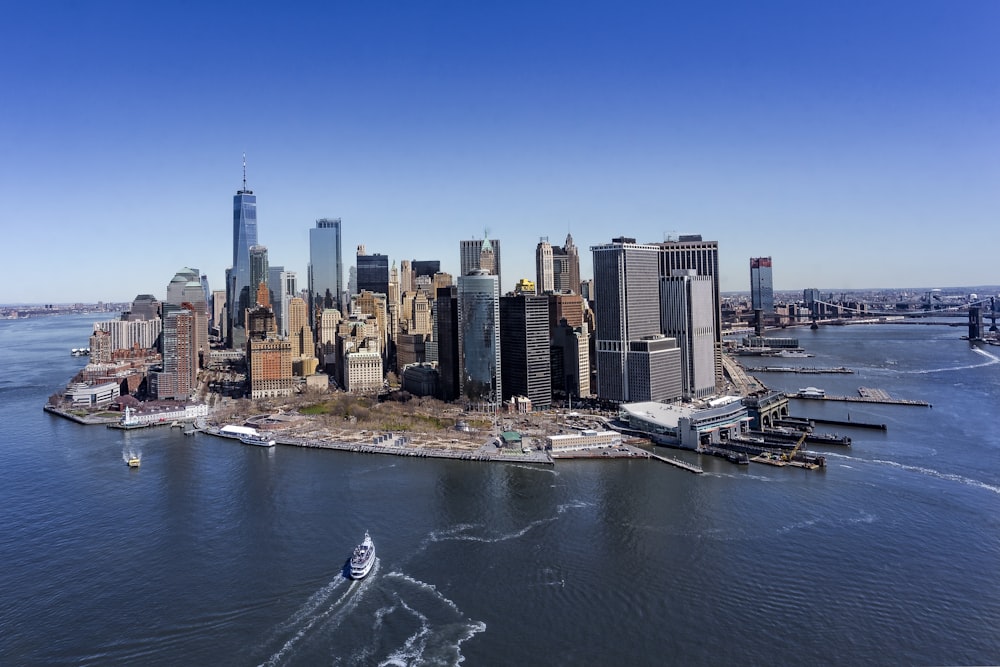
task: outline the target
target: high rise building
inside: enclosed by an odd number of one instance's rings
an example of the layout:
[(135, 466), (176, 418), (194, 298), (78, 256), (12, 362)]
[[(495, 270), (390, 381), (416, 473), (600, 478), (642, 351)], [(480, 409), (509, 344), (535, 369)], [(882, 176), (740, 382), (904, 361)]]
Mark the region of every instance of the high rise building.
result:
[(245, 316), (246, 310), (254, 305), (250, 302), (256, 294), (256, 286), (251, 287), (250, 248), (258, 244), (258, 235), (256, 197), (246, 184), (246, 161), (244, 155), (243, 187), (234, 195), (233, 220), (233, 258), (227, 286), (227, 301), (229, 305), (228, 322), (228, 340), (231, 348), (242, 348), (246, 343)]
[(208, 334), (208, 308), (198, 270), (191, 268), (183, 268), (173, 277), (167, 287), (167, 294), (164, 303), (164, 310), (173, 310), (181, 308), (189, 303), (194, 319), (192, 324), (194, 339), (194, 349), (196, 368), (207, 365), (210, 349)]
[(774, 312), (774, 304), (772, 274), (772, 264), (771, 257), (750, 258), (751, 303), (753, 311), (760, 311), (766, 315)]
[(380, 254), (367, 254), (363, 245), (358, 247), (357, 262), (357, 288), (359, 294), (364, 291), (389, 295), (389, 279), (390, 275), (388, 256)]
[(197, 374), (197, 353), (195, 335), (195, 313), (188, 306), (167, 312), (163, 325), (163, 371), (157, 374), (155, 379), (156, 397), (161, 400), (187, 400), (195, 387)]
[[(501, 276), (501, 266), (500, 243), (498, 239), (487, 239), (481, 240), (460, 240), (460, 275), (468, 275), (470, 271), (483, 269), (492, 275)], [(484, 258), (493, 263), (491, 268), (483, 268), (482, 263)], [(489, 251), (484, 254), (484, 250)]]
[(564, 319), (553, 331), (550, 354), (551, 378), (553, 392), (557, 392), (571, 398), (581, 398), (590, 396), (591, 391), (590, 387), (589, 332), (587, 324), (583, 324), (579, 327), (572, 327)]
[(308, 308), (304, 300), (299, 297), (294, 297), (290, 299), (288, 311), (289, 333), (289, 339), (292, 343), (292, 353), (293, 359), (297, 357), (312, 357), (314, 353), (313, 335), (308, 322)]
[(211, 298), (210, 307), (212, 316), (210, 322), (210, 326), (213, 330), (213, 335), (217, 335), (223, 340), (226, 336), (226, 294), (225, 290), (214, 290), (211, 294)]
[(145, 294), (139, 294), (133, 301), (127, 317), (128, 321), (139, 320), (149, 320), (161, 318), (161, 303), (153, 295)]
[(290, 300), (297, 295), (297, 274), (292, 271), (287, 271), (281, 266), (270, 266), (268, 273), (268, 286), (271, 296), (271, 306), (274, 311), (279, 335), (286, 338), (289, 334), (288, 321), (288, 305)]
[(316, 314), (327, 308), (342, 309), (344, 289), (341, 238), (341, 218), (323, 218), (316, 221), (316, 227), (309, 230), (309, 245), (308, 286), (310, 306), (310, 322), (315, 326)]
[[(162, 328), (162, 322), (160, 318), (146, 320), (110, 320), (97, 322), (93, 325), (95, 332), (100, 331), (108, 334), (107, 342), (110, 355), (120, 350), (130, 350), (134, 347), (144, 350), (156, 348), (159, 340)], [(92, 348), (91, 359), (98, 359)]]
[(529, 399), (533, 409), (547, 409), (551, 404), (550, 347), (548, 299), (544, 296), (521, 294), (522, 295), (500, 297), (500, 337), (503, 386), (503, 397), (505, 401), (515, 396), (523, 396)]
[(320, 318), (320, 326), (318, 336), (318, 347), (320, 355), (320, 361), (326, 373), (331, 377), (335, 377), (338, 362), (337, 353), (337, 330), (342, 317), (340, 311), (332, 308), (323, 309)]
[(474, 270), (470, 273), (459, 277), (457, 295), (458, 305), (460, 380), (460, 394), (463, 399), (473, 403), (493, 405), (498, 404), (503, 394), (501, 370), (500, 328), (499, 311), (499, 277), (489, 274), (483, 270)]
[(352, 316), (367, 316), (372, 319), (368, 327), (368, 337), (373, 339), (374, 345), (370, 345), (385, 358), (389, 351), (389, 334), (388, 329), (389, 319), (387, 299), (384, 293), (379, 293), (363, 290), (360, 294), (352, 296), (351, 309)]
[[(251, 304), (252, 306), (263, 305), (257, 297), (261, 285), (267, 286), (269, 277), (269, 271), (268, 252), (266, 247), (262, 245), (256, 245), (251, 247), (250, 252), (250, 288), (254, 303)], [(268, 293), (268, 301), (271, 297)]]
[(552, 332), (564, 318), (571, 328), (580, 328), (584, 322), (584, 303), (582, 297), (576, 294), (555, 293), (547, 295), (549, 318), (549, 328)]
[(634, 238), (618, 237), (610, 243), (592, 247), (596, 300), (595, 307), (596, 329), (597, 393), (602, 400), (618, 403), (651, 400), (675, 400), (670, 389), (674, 380), (666, 380), (663, 375), (670, 372), (671, 360), (677, 365), (676, 387), (680, 387), (679, 351), (673, 341), (661, 335), (658, 263), (658, 246), (636, 243)]
[(712, 278), (713, 311), (715, 338), (714, 362), (715, 366), (715, 379), (717, 390), (723, 386), (724, 380), (722, 361), (722, 328), (718, 244), (716, 241), (704, 241), (701, 235), (680, 235), (677, 239), (655, 244), (660, 248), (659, 263), (659, 278), (671, 277), (676, 270), (694, 270), (698, 276), (708, 276)]
[(415, 276), (410, 260), (404, 259), (400, 261), (399, 274), (399, 285), (400, 293), (413, 292)]
[(553, 246), (553, 291), (580, 293), (580, 287), (579, 252), (574, 243), (571, 235), (567, 234), (566, 241), (563, 247)]
[(555, 288), (553, 273), (553, 247), (549, 242), (547, 237), (542, 237), (536, 247), (536, 290), (538, 294), (544, 294), (548, 292), (552, 292)]
[(262, 338), (252, 337), (247, 346), (247, 362), (249, 373), (249, 382), (252, 399), (289, 396), (294, 393), (296, 384), (292, 374), (292, 358), (290, 341), (270, 337)]
[(277, 330), (275, 316), (273, 311), (269, 306), (261, 305), (252, 309), (247, 312), (247, 330), (248, 340), (261, 340), (267, 338), (275, 338), (277, 334)]
[(424, 276), (432, 278), (436, 273), (440, 272), (440, 260), (412, 260), (411, 265), (414, 274), (414, 278)]
[(694, 269), (675, 270), (673, 276), (661, 278), (661, 315), (662, 331), (665, 335), (676, 339), (680, 348), (682, 389), (685, 399), (695, 399), (713, 395), (716, 391), (715, 360), (715, 344), (713, 284), (711, 276), (698, 276)]
[(438, 366), (440, 375), (438, 388), (439, 392), (438, 397), (446, 401), (458, 399), (460, 384), (459, 332), (458, 317), (458, 291), (456, 285), (437, 287), (436, 296), (434, 331), (434, 338), (436, 345)]

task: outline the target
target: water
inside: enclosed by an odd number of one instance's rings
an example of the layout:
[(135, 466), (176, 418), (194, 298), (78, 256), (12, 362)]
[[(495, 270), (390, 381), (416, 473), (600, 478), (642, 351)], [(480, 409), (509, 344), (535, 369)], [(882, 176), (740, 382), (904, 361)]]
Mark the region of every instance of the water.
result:
[[(829, 448), (826, 471), (735, 466), (705, 457), (701, 477), (650, 461), (568, 461), (551, 468), (385, 457), (277, 446), (270, 450), (164, 428), (130, 432), (82, 426), (45, 414), (40, 406), (86, 362), (67, 353), (85, 343), (92, 322), (87, 316), (0, 322), (0, 390), (5, 438), (0, 448), (0, 563), (0, 664), (450, 665), (763, 664), (979, 664), (1000, 662), (1000, 439), (996, 431), (1000, 380), (1000, 348), (971, 349), (955, 328), (894, 325), (797, 331), (815, 366), (845, 365), (860, 371), (852, 376), (761, 375), (772, 388), (792, 390), (811, 383), (833, 394), (854, 394), (859, 386), (882, 387), (897, 397), (929, 400), (933, 408), (793, 402), (794, 414), (887, 423), (888, 432), (854, 430), (852, 449)], [(362, 583), (344, 579), (341, 567), (367, 528), (379, 548), (376, 570)], [(142, 467), (132, 471), (121, 460), (125, 450), (142, 452)]]

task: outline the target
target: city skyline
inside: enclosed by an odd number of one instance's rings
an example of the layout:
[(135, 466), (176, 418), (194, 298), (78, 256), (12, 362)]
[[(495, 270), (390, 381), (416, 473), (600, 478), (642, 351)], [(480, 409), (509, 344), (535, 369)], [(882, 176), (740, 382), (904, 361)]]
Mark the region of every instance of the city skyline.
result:
[[(1000, 158), (992, 148), (1000, 137), (996, 26), (1000, 8), (995, 2), (882, 4), (842, 7), (776, 3), (673, 7), (640, 3), (624, 7), (595, 3), (483, 7), (449, 3), (389, 9), (375, 5), (314, 9), (308, 14), (249, 5), (200, 7), (195, 12), (117, 4), (10, 7), (1, 30), (5, 56), (0, 65), (9, 104), (0, 133), (7, 159), (0, 166), (0, 217), (9, 233), (11, 266), (20, 283), (0, 296), (3, 303), (128, 301), (186, 266), (200, 267), (212, 290), (224, 289), (232, 249), (230, 196), (240, 188), (242, 154), (247, 153), (247, 188), (258, 197), (259, 243), (269, 249), (269, 260), (306, 280), (310, 230), (320, 218), (342, 218), (344, 248), (363, 244), (398, 264), (405, 259), (441, 260), (441, 270), (458, 276), (457, 241), (489, 235), (504, 244), (503, 293), (535, 273), (534, 251), (540, 237), (573, 237), (581, 252), (581, 278), (593, 277), (588, 249), (624, 234), (646, 244), (693, 233), (718, 242), (721, 292), (749, 291), (746, 266), (749, 257), (773, 256), (775, 291), (997, 284), (990, 244), (981, 242), (1000, 208)], [(252, 49), (239, 46), (243, 34), (257, 35)]]

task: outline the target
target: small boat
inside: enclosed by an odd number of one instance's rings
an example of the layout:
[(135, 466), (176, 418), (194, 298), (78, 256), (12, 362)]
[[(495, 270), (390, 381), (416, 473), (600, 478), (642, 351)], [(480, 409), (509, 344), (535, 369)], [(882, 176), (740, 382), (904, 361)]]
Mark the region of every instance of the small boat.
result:
[(244, 444), (267, 447), (272, 447), (277, 443), (274, 439), (262, 434), (243, 434), (238, 439)]
[(361, 579), (368, 575), (374, 565), (375, 557), (375, 548), (372, 539), (366, 530), (363, 542), (355, 547), (350, 560), (350, 576), (354, 579)]
[(131, 456), (126, 461), (127, 465), (131, 468), (139, 468), (141, 459), (137, 456)]

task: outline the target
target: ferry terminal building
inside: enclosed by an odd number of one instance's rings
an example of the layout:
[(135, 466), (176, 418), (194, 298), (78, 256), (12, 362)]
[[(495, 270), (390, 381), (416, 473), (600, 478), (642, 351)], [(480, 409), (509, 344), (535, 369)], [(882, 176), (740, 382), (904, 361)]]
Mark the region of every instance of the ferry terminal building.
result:
[(648, 402), (622, 404), (619, 409), (619, 419), (628, 425), (630, 429), (648, 434), (656, 443), (696, 450), (704, 446), (710, 446), (731, 438), (744, 436), (752, 419), (740, 397), (726, 396), (708, 402), (706, 407)]

